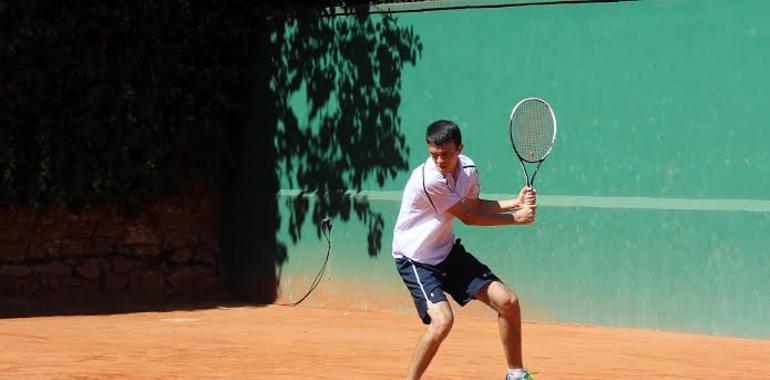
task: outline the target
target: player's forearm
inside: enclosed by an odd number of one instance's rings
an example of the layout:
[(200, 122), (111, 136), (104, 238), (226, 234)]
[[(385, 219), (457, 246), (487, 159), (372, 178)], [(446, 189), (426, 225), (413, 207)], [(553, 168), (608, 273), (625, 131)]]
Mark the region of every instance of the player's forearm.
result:
[(500, 211), (492, 212), (484, 208), (480, 208), (469, 212), (459, 217), (462, 222), (467, 225), (482, 226), (489, 226), (512, 225), (519, 224), (513, 214)]
[[(503, 202), (502, 204), (497, 201), (486, 201), (478, 199), (465, 199), (446, 210), (467, 225), (486, 226), (513, 225), (522, 225), (531, 224), (534, 219), (534, 206), (530, 207), (525, 204), (519, 204), (519, 202)], [(507, 212), (503, 211), (505, 207), (519, 207), (516, 211)]]
[(522, 206), (518, 199), (494, 200), (478, 199), (479, 205), (481, 208), (488, 212), (495, 213), (503, 213), (517, 210), (521, 208)]

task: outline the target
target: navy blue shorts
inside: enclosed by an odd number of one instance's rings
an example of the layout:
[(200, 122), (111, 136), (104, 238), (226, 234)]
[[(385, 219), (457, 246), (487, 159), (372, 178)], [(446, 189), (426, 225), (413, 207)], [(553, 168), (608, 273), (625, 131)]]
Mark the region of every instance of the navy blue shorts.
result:
[(474, 296), (482, 287), (495, 280), (499, 280), (488, 267), (479, 261), (470, 253), (465, 250), (458, 238), (452, 248), (449, 255), (440, 263), (436, 265), (430, 265), (417, 262), (404, 257), (395, 259), (398, 271), (411, 294), (419, 316), (424, 324), (429, 324), (431, 319), (427, 312), (428, 308), (433, 304), (447, 300), (445, 293), (449, 293), (461, 307), (473, 300)]

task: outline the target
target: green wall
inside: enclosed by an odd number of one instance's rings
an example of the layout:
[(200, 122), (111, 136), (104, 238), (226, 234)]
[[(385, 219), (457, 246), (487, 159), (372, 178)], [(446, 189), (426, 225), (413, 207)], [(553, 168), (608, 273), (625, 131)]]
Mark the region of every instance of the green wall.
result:
[[(405, 68), (399, 113), (410, 151), (408, 160), (412, 169), (427, 158), (423, 143), (425, 126), (437, 118), (457, 120), (464, 132), (465, 153), (476, 161), (481, 174), (482, 197), (499, 198), (515, 195), (524, 180), (507, 139), (507, 117), (514, 102), (529, 95), (547, 98), (557, 113), (559, 128), (556, 147), (538, 175), (540, 206), (535, 226), (484, 228), (456, 225), (456, 230), (468, 247), (520, 294), (526, 319), (585, 323), (770, 338), (770, 149), (770, 77), (765, 73), (770, 65), (770, 1), (667, 0), (631, 2), (516, 6), (395, 13), (398, 24), (412, 26), (424, 46), (416, 66)], [(404, 171), (381, 187), (371, 183), (367, 192), (373, 209), (385, 217), (385, 233), (378, 257), (366, 256), (366, 228), (356, 221), (335, 224), (333, 259), (318, 298), (309, 302), (409, 310), (409, 302), (379, 302), (394, 294), (409, 299), (393, 268), (389, 249), (402, 188), (410, 172)], [(300, 294), (317, 269), (325, 247), (310, 226), (300, 242), (293, 243), (283, 228), (278, 238), (287, 244), (288, 261), (282, 267), (281, 289), (284, 299)], [(344, 293), (350, 282), (357, 284), (355, 296), (335, 301), (334, 295)], [(284, 188), (278, 199), (282, 202), (293, 197), (292, 189)], [(294, 98), (296, 114), (304, 113), (303, 99)]]

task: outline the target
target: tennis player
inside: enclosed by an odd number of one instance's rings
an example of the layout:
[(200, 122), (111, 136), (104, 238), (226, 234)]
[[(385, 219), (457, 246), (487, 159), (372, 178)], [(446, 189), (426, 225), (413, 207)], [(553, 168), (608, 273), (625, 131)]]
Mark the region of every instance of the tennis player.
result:
[(430, 156), (424, 164), (414, 170), (406, 185), (399, 214), (394, 231), (393, 252), (397, 268), (414, 301), (419, 316), (428, 329), (420, 338), (411, 358), (407, 379), (415, 380), (421, 377), (453, 325), (453, 312), (445, 293), (449, 294), (461, 307), (476, 298), (498, 312), (499, 329), (508, 368), (505, 380), (533, 379), (523, 367), (521, 340), (521, 321), (519, 300), (514, 292), (508, 287), (483, 264), (467, 251), (453, 233), (453, 219), (457, 218), (466, 225), (492, 226), (497, 225), (527, 225), (534, 222), (536, 207), (536, 195), (534, 189), (527, 187), (522, 188), (517, 198), (499, 201), (479, 199), (479, 175), (472, 160), (461, 154), (463, 147), (460, 128), (453, 121), (441, 120), (429, 124), (426, 139)]

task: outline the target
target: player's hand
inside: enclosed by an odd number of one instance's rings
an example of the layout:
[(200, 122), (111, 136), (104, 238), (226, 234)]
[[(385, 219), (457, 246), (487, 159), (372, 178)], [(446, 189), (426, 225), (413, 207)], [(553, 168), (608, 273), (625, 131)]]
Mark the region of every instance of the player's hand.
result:
[(536, 208), (536, 192), (534, 188), (525, 186), (520, 191), (518, 198), (518, 202), (522, 205), (527, 205), (533, 208)]
[(523, 207), (513, 213), (515, 219), (517, 224), (524, 225), (532, 224), (534, 221), (536, 213), (534, 208), (528, 205), (524, 204)]

